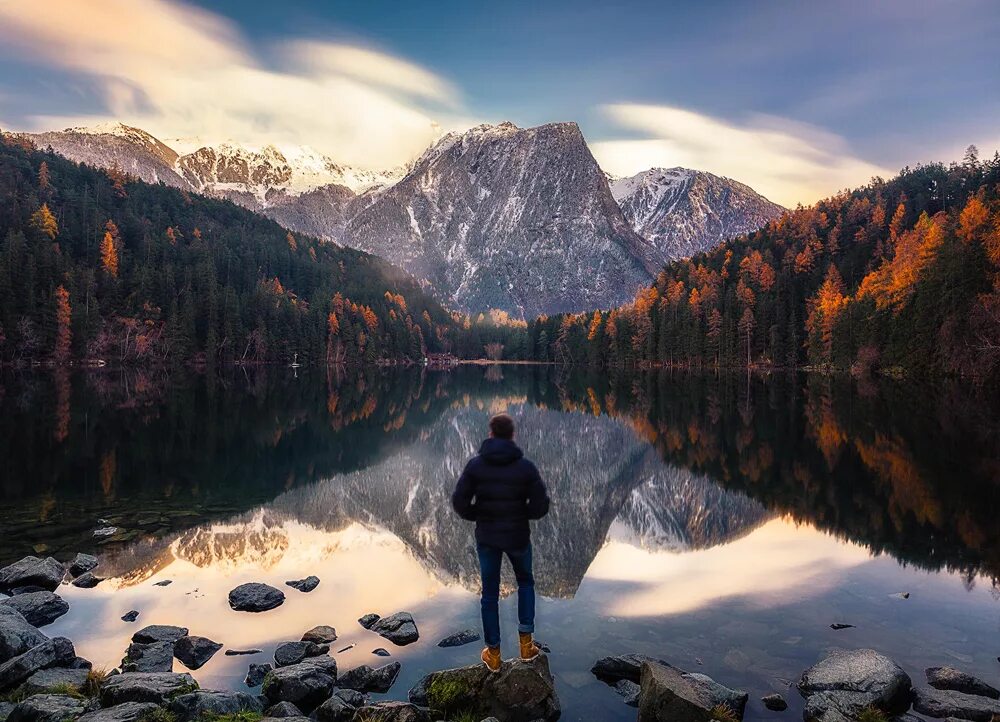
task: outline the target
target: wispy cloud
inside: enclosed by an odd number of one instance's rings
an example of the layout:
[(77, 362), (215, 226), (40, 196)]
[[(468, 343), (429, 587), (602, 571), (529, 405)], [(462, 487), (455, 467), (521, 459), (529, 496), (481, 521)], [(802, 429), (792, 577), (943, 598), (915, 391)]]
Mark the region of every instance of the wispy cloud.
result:
[(818, 128), (771, 116), (755, 115), (740, 123), (734, 123), (682, 108), (662, 105), (616, 104), (601, 107), (612, 122), (625, 131), (643, 136), (637, 139), (607, 140), (591, 144), (594, 154), (605, 170), (617, 175), (630, 175), (655, 166), (683, 166), (727, 176), (749, 185), (772, 200), (787, 205), (810, 203), (841, 189), (866, 183), (873, 175), (889, 176), (893, 172), (854, 156), (843, 138)]
[(312, 145), (345, 162), (369, 166), (388, 166), (402, 162), (420, 151), (439, 134), (438, 122), (450, 127), (463, 124), (459, 92), (449, 82), (426, 69), (382, 51), (344, 44), (294, 38), (280, 44), (270, 63), (242, 35), (237, 27), (221, 16), (173, 0), (48, 0), (40, 3), (0, 2), (0, 46), (24, 61), (35, 62), (81, 75), (98, 85), (105, 113), (83, 117), (32, 116), (30, 129), (49, 129), (113, 119), (140, 126), (162, 137), (200, 137), (209, 142), (231, 139), (247, 143), (299, 143)]

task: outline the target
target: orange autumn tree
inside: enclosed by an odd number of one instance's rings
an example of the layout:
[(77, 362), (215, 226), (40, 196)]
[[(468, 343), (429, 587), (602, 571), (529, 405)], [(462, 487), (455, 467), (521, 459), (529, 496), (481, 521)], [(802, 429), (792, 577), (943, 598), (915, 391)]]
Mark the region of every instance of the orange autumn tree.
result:
[(809, 361), (816, 366), (832, 363), (833, 337), (834, 327), (848, 303), (849, 298), (845, 295), (843, 280), (835, 265), (830, 264), (824, 282), (808, 303), (809, 312), (806, 321), (807, 338), (806, 342)]
[(54, 241), (59, 231), (58, 224), (55, 217), (51, 212), (47, 204), (43, 203), (32, 215), (29, 222), (30, 226), (38, 232), (47, 236)]
[(923, 212), (914, 228), (900, 233), (896, 240), (894, 257), (890, 260), (883, 261), (877, 269), (864, 277), (858, 291), (858, 298), (873, 298), (878, 309), (891, 308), (898, 310), (909, 298), (922, 273), (935, 259), (944, 241), (947, 216), (940, 212), (932, 218)]
[(105, 272), (112, 278), (117, 278), (119, 268), (118, 255), (113, 236), (110, 230), (105, 232), (100, 248), (102, 266)]

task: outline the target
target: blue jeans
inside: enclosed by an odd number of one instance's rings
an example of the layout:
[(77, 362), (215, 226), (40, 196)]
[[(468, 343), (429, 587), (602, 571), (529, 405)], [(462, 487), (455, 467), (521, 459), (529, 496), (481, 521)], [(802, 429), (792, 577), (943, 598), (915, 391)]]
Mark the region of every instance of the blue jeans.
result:
[(518, 605), (519, 633), (533, 633), (535, 612), (534, 578), (532, 572), (532, 550), (531, 545), (519, 550), (504, 550), (480, 543), (477, 547), (482, 579), (481, 608), (485, 642), (489, 647), (499, 647), (501, 639), (499, 616), (499, 593), (502, 558), (506, 554), (512, 566), (518, 585)]

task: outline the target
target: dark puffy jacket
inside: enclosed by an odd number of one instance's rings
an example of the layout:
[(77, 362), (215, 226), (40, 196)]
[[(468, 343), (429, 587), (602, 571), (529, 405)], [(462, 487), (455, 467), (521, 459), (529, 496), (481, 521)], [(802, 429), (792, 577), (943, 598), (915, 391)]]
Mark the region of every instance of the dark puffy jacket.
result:
[(541, 519), (549, 511), (549, 497), (535, 465), (524, 457), (520, 448), (511, 440), (489, 438), (482, 443), (478, 454), (469, 461), (459, 479), (452, 497), (453, 507), (462, 518), (476, 522), (476, 541), (493, 547), (513, 550), (526, 548), (530, 541), (529, 520)]

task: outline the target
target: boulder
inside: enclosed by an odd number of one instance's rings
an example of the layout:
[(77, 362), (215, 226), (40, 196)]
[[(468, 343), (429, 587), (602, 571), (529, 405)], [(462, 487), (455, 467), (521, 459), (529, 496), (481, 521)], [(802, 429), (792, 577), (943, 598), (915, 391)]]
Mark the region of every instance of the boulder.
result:
[(627, 654), (601, 658), (592, 666), (591, 671), (599, 680), (612, 685), (622, 678), (636, 683), (640, 681), (642, 664), (647, 661), (667, 664), (666, 662), (640, 654)]
[(363, 692), (370, 692), (383, 693), (388, 692), (394, 683), (402, 666), (399, 662), (393, 662), (375, 669), (368, 665), (361, 665), (341, 674), (338, 679), (338, 687)]
[(460, 646), (481, 640), (481, 637), (479, 633), (471, 629), (467, 629), (448, 636), (439, 641), (437, 647), (447, 648)]
[(372, 627), (380, 618), (379, 614), (370, 613), (364, 615), (358, 619), (359, 624), (366, 629), (371, 629)]
[[(535, 720), (556, 720), (560, 714), (560, 706), (546, 656), (542, 654), (530, 661), (515, 659), (504, 662), (499, 672), (491, 673), (483, 664), (434, 672), (426, 676), (409, 691), (409, 701), (417, 706), (430, 708), (436, 719), (456, 712), (469, 711), (484, 717), (491, 715), (504, 722), (531, 722)], [(369, 708), (364, 706), (358, 714)]]
[(0, 605), (0, 664), (26, 652), (30, 649), (48, 640), (47, 636), (32, 625), (13, 607)]
[(61, 665), (69, 669), (83, 669), (90, 670), (93, 666), (92, 662), (82, 657), (77, 656), (63, 665)]
[(312, 591), (320, 584), (320, 580), (317, 576), (311, 575), (303, 579), (298, 580), (286, 581), (286, 585), (291, 587), (301, 592), (307, 593)]
[(103, 581), (103, 578), (97, 577), (93, 573), (88, 571), (78, 576), (72, 581), (72, 585), (78, 588), (91, 588), (95, 587)]
[(742, 719), (748, 694), (727, 688), (703, 674), (688, 673), (669, 665), (656, 662), (644, 662), (641, 671), (638, 721), (643, 722), (658, 722), (663, 719), (678, 722), (707, 722), (717, 718), (720, 707), (728, 708), (738, 719)]
[(277, 588), (266, 584), (253, 582), (240, 585), (229, 592), (229, 603), (231, 608), (236, 611), (261, 612), (273, 609), (283, 604), (285, 600), (285, 594)]
[(331, 643), (337, 640), (337, 633), (334, 627), (326, 625), (317, 625), (303, 634), (301, 641), (306, 642), (312, 642), (318, 644)]
[(0, 722), (5, 722), (13, 708), (16, 706), (15, 703), (10, 702), (0, 701)]
[(334, 695), (317, 707), (312, 716), (319, 722), (352, 722), (356, 712), (356, 706), (351, 705), (342, 698), (336, 695)]
[(70, 690), (81, 692), (87, 683), (91, 671), (87, 669), (50, 668), (37, 671), (24, 682), (21, 689), (29, 694), (37, 694), (49, 692), (58, 688), (61, 693)]
[(787, 709), (788, 705), (786, 701), (782, 695), (778, 693), (772, 693), (761, 698), (761, 701), (765, 708), (772, 711), (783, 711)]
[(262, 690), (265, 696), (274, 704), (283, 701), (292, 702), (307, 715), (330, 697), (336, 681), (335, 665), (332, 676), (327, 669), (308, 662), (303, 662), (296, 665), (277, 668), (268, 672), (263, 681)]
[(148, 644), (156, 642), (167, 642), (174, 643), (183, 637), (188, 636), (188, 629), (186, 628), (169, 625), (150, 625), (141, 629), (132, 635), (132, 641), (141, 644)]
[(306, 659), (312, 657), (320, 656), (329, 652), (329, 645), (320, 645), (313, 642), (284, 642), (277, 647), (274, 653), (275, 666), (279, 667), (288, 666), (300, 663)]
[(190, 670), (197, 670), (205, 664), (224, 646), (207, 638), (192, 635), (182, 637), (175, 642), (173, 655)]
[(266, 676), (273, 668), (271, 664), (267, 663), (259, 664), (253, 663), (249, 665), (248, 673), (245, 678), (244, 682), (248, 687), (253, 688), (261, 685)]
[(349, 689), (335, 689), (333, 696), (338, 697), (352, 707), (358, 707), (362, 706), (368, 702), (368, 696), (358, 691)]
[(69, 611), (69, 604), (58, 595), (48, 591), (35, 592), (22, 594), (3, 600), (0, 605), (11, 607), (20, 613), (28, 623), (36, 627), (46, 626), (65, 614)]
[(98, 566), (98, 561), (97, 557), (89, 554), (78, 553), (72, 561), (67, 566), (70, 575), (74, 577), (78, 577), (86, 573), (91, 571)]
[(191, 722), (205, 718), (215, 718), (240, 712), (263, 713), (263, 703), (256, 697), (241, 691), (219, 691), (199, 690), (194, 692), (179, 695), (170, 702), (168, 708), (180, 722)]
[(266, 709), (264, 715), (269, 718), (276, 719), (294, 717), (303, 717), (302, 712), (295, 705), (290, 702), (280, 702)]
[(983, 696), (995, 699), (1000, 699), (1000, 691), (982, 680), (951, 667), (931, 667), (925, 670), (928, 685), (936, 689), (957, 691), (968, 694)]
[(614, 685), (614, 689), (622, 696), (626, 705), (634, 707), (638, 707), (638, 703), (641, 690), (640, 685), (627, 679), (621, 679)]
[(30, 649), (22, 654), (12, 658), (0, 665), (0, 692), (18, 686), (39, 670), (64, 665), (77, 657), (72, 643), (69, 639), (60, 637), (45, 641)]
[(138, 722), (146, 718), (160, 708), (155, 703), (141, 702), (129, 702), (118, 705), (90, 712), (80, 717), (78, 722)]
[(396, 701), (386, 701), (369, 704), (358, 709), (356, 713), (359, 720), (376, 720), (380, 722), (432, 722), (427, 712), (412, 704)]
[(30, 697), (15, 705), (7, 718), (8, 722), (63, 722), (76, 719), (86, 712), (86, 704), (83, 699), (63, 694), (41, 694)]
[(173, 668), (174, 643), (169, 641), (160, 641), (147, 644), (142, 644), (134, 642), (130, 644), (120, 666), (122, 672), (171, 672)]
[(1000, 701), (989, 697), (974, 695), (952, 690), (942, 690), (931, 688), (919, 688), (915, 690), (913, 705), (915, 711), (929, 717), (940, 718), (952, 717), (973, 722), (990, 722), (996, 717), (1000, 717)]
[(901, 714), (907, 710), (912, 687), (910, 678), (894, 661), (869, 648), (834, 652), (803, 673), (797, 684), (798, 691), (806, 700), (806, 716), (824, 722), (856, 717), (865, 707), (874, 707), (888, 714)]
[(0, 592), (10, 592), (15, 589), (23, 587), (37, 587), (43, 590), (54, 591), (60, 584), (65, 574), (64, 566), (52, 557), (43, 558), (28, 556), (19, 561), (0, 569)]
[(300, 665), (308, 665), (316, 668), (337, 680), (338, 674), (338, 665), (336, 659), (327, 655), (321, 655), (319, 656), (305, 659)]
[(121, 618), (121, 620), (129, 623), (134, 622), (138, 619), (140, 613), (136, 610), (131, 610), (125, 613)]
[(198, 684), (190, 674), (165, 672), (153, 673), (131, 672), (110, 676), (103, 682), (101, 689), (100, 698), (103, 706), (108, 707), (129, 702), (149, 702), (165, 706), (174, 697), (198, 690)]
[(370, 629), (398, 646), (404, 646), (416, 642), (419, 638), (419, 633), (411, 614), (407, 612), (399, 612), (387, 617), (381, 618), (372, 625)]

